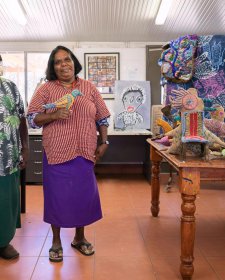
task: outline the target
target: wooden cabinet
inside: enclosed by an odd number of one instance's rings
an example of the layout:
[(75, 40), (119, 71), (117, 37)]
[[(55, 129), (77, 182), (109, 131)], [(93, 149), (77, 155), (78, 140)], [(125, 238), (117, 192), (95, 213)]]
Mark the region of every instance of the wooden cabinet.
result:
[(148, 150), (149, 148), (145, 139), (149, 138), (149, 135), (109, 135), (108, 139), (110, 143), (108, 148), (105, 154), (95, 167), (96, 174), (144, 174), (149, 179), (149, 154)]
[(42, 136), (29, 136), (29, 140), (30, 152), (29, 159), (26, 170), (26, 182), (31, 183), (42, 183), (43, 179), (42, 178), (43, 173), (42, 172), (42, 158), (43, 154), (42, 141)]
[(149, 136), (141, 135), (110, 135), (109, 134), (108, 139), (110, 143), (108, 148), (106, 152), (102, 158), (100, 164), (143, 164), (146, 160), (146, 149), (148, 146), (146, 140)]
[[(98, 174), (102, 174), (106, 173), (111, 174), (121, 174), (125, 173), (129, 174), (134, 173), (143, 173), (149, 178), (147, 171), (149, 170), (149, 153), (148, 151), (149, 147), (147, 144), (146, 140), (150, 135), (108, 135), (108, 139), (110, 143), (106, 153), (101, 160), (95, 167), (95, 172)], [(43, 154), (42, 141), (42, 135), (29, 135), (30, 147), (30, 155), (26, 171), (26, 183), (33, 183), (42, 184), (43, 181), (42, 176), (43, 175), (42, 168), (42, 158)]]

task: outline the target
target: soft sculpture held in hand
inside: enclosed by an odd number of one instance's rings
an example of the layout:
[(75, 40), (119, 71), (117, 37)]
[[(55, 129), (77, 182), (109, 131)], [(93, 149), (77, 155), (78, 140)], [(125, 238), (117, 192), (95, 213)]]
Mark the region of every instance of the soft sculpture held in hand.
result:
[(70, 93), (65, 95), (53, 103), (50, 103), (43, 105), (44, 110), (45, 109), (49, 109), (62, 108), (70, 109), (74, 102), (76, 97), (79, 96), (83, 95), (82, 94), (79, 90), (74, 90)]

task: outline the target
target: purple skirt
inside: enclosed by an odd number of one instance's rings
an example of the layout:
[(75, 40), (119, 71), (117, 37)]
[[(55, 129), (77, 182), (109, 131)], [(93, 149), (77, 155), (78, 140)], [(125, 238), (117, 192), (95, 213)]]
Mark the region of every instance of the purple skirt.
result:
[(57, 227), (71, 228), (78, 227), (82, 227), (90, 224), (102, 218), (102, 214), (100, 201), (96, 178), (94, 172), (94, 163), (82, 157), (78, 157), (74, 159), (61, 164), (49, 165), (45, 154), (44, 152), (43, 161), (43, 179), (44, 201), (44, 221)]

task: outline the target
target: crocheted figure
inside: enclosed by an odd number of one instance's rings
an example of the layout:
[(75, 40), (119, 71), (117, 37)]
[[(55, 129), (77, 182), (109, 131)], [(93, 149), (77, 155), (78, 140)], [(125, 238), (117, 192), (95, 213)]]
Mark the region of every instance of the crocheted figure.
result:
[(62, 108), (70, 109), (74, 102), (76, 97), (79, 96), (83, 95), (82, 94), (79, 90), (74, 90), (70, 93), (65, 95), (53, 103), (50, 103), (43, 105), (44, 110), (45, 109), (49, 109)]
[(165, 136), (160, 139), (156, 139), (155, 142), (159, 143), (166, 146), (170, 146), (170, 144), (169, 137), (167, 136)]
[(205, 127), (215, 134), (220, 137), (225, 137), (225, 123), (217, 120), (215, 119), (204, 119), (204, 123)]
[[(187, 90), (182, 89), (173, 91), (174, 96), (171, 100), (171, 105), (182, 113), (189, 112), (195, 112), (204, 110), (204, 104), (202, 99), (197, 96), (197, 90), (193, 88), (190, 88)], [(173, 138), (171, 147), (168, 150), (169, 153), (176, 154), (180, 154), (182, 146), (182, 127), (181, 125), (176, 128), (166, 133), (165, 135)], [(202, 128), (202, 137), (209, 142), (209, 147), (217, 144), (221, 147), (225, 148), (225, 142), (224, 142), (206, 127), (207, 125), (209, 128), (209, 122), (204, 118), (204, 124)], [(214, 122), (214, 131), (216, 128), (216, 121), (219, 121), (214, 119), (214, 121), (210, 120), (211, 123)], [(223, 134), (223, 127), (219, 126), (218, 130)], [(190, 108), (188, 111), (188, 107)]]
[(196, 111), (203, 111), (204, 109), (204, 103), (202, 99), (198, 97), (197, 90), (194, 88), (190, 88), (187, 90), (180, 88), (182, 89), (176, 90), (172, 90), (173, 97), (172, 95), (170, 98), (172, 108), (174, 108), (180, 111), (180, 112), (191, 111), (191, 110)]
[(210, 112), (211, 119), (206, 119), (204, 120), (204, 124), (206, 127), (208, 129), (219, 137), (225, 137), (225, 129), (224, 116), (225, 118), (224, 108), (221, 106), (217, 104), (215, 104), (212, 108), (216, 110)]
[(162, 128), (164, 132), (165, 133), (171, 131), (173, 129), (171, 125), (167, 122), (162, 119), (157, 119), (156, 122), (156, 124)]
[[(172, 130), (165, 134), (167, 136), (170, 138), (171, 137), (173, 138), (171, 147), (169, 147), (168, 152), (172, 154), (180, 154), (182, 145), (181, 146), (182, 128), (180, 124), (178, 127)], [(221, 141), (221, 139), (204, 127), (204, 137), (209, 143), (209, 147), (212, 145), (217, 144), (221, 147), (225, 148), (225, 142)]]

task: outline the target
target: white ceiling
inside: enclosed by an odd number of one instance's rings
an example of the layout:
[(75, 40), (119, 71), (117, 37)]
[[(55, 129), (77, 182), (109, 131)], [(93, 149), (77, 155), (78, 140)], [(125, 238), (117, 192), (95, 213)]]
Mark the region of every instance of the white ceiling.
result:
[(7, 7), (6, 3), (14, 0), (0, 0), (0, 41), (3, 42), (15, 41), (20, 42), (34, 42), (38, 41), (49, 42), (53, 41), (70, 42), (164, 42), (178, 37), (182, 35), (195, 33), (199, 35), (214, 34), (225, 34), (225, 0), (173, 0), (169, 15), (164, 25), (160, 26), (156, 26), (154, 22), (161, 0), (20, 0), (25, 10), (28, 21), (25, 27), (19, 25), (13, 20)]

